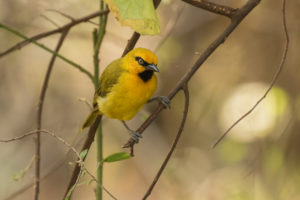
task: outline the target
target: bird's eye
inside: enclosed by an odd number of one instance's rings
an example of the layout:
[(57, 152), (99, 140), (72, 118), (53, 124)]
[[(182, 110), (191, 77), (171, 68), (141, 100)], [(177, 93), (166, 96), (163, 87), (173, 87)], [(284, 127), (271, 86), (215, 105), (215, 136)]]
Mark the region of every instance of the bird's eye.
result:
[(143, 59), (140, 58), (138, 62), (139, 62), (140, 65), (143, 65), (144, 63)]
[(143, 65), (145, 65), (145, 61), (140, 57), (136, 57), (137, 62), (138, 60), (139, 65), (145, 66)]

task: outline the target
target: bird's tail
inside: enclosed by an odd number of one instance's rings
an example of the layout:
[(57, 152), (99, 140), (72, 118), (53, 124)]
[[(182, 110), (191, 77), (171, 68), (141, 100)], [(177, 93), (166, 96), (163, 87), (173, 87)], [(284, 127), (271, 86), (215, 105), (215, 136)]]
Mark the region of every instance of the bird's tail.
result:
[(96, 109), (92, 112), (91, 112), (85, 121), (81, 128), (81, 131), (86, 128), (92, 125), (99, 114), (100, 116), (101, 114), (98, 109)]

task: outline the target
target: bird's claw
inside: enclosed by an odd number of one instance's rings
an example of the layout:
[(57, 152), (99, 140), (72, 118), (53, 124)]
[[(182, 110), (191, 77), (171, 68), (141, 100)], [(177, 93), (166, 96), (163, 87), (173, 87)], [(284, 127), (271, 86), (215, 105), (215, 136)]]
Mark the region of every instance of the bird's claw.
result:
[(134, 143), (139, 143), (139, 138), (142, 138), (142, 135), (139, 133), (135, 131), (131, 130), (130, 131), (131, 138), (136, 142)]
[(169, 98), (165, 96), (158, 96), (157, 99), (162, 103), (165, 108), (169, 108), (170, 110), (171, 106), (171, 102)]
[(164, 107), (165, 108), (169, 108), (170, 110), (171, 106), (171, 102), (169, 98), (165, 96), (159, 96), (152, 98), (149, 100), (148, 99), (148, 103), (149, 103), (155, 100), (159, 101)]

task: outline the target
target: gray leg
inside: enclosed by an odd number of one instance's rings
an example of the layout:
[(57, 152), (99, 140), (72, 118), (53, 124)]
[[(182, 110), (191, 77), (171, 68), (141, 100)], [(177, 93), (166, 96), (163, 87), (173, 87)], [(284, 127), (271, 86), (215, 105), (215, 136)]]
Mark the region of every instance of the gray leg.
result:
[(171, 103), (170, 99), (168, 97), (164, 96), (156, 96), (158, 97), (154, 97), (150, 99), (149, 99), (147, 103), (154, 102), (152, 101), (157, 101), (161, 102), (164, 106), (165, 108), (169, 108), (169, 110), (171, 106), (170, 102)]
[(137, 143), (139, 142), (139, 138), (142, 138), (142, 135), (139, 133), (129, 128), (125, 121), (122, 120), (122, 124), (123, 123), (125, 127), (128, 131), (131, 136), (132, 139), (135, 140), (136, 144)]

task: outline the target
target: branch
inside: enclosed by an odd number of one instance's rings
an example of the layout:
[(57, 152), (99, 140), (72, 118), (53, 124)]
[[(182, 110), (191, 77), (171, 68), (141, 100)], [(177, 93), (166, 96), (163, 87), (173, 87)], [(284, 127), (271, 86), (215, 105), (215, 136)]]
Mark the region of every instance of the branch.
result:
[[(86, 149), (90, 149), (91, 144), (93, 143), (96, 132), (102, 117), (103, 116), (98, 116), (95, 121), (93, 125), (90, 128), (86, 139), (82, 147), (80, 152), (81, 152)], [(76, 165), (73, 170), (71, 178), (69, 182), (66, 190), (64, 196), (63, 200), (65, 199), (66, 195), (67, 195), (69, 190), (75, 183), (80, 172), (80, 168), (81, 169), (79, 164), (76, 164)], [(84, 157), (83, 162), (85, 159)]]
[[(42, 88), (39, 100), (37, 115), (37, 130), (41, 130), (42, 122), (42, 114), (44, 101), (49, 81), (56, 57), (56, 56), (57, 55), (53, 54), (47, 70)], [(37, 131), (35, 136), (34, 139), (36, 144), (35, 157), (35, 167), (34, 186), (35, 190), (34, 197), (35, 200), (38, 200), (39, 195), (40, 181), (40, 145), (41, 147), (40, 140), (40, 132)], [(69, 27), (62, 32), (59, 41), (55, 50), (55, 53), (59, 51), (70, 29)]]
[(189, 93), (187, 85), (184, 85), (183, 88), (180, 88), (184, 91), (185, 99), (185, 103), (183, 115), (182, 119), (178, 132), (170, 150), (165, 159), (162, 165), (156, 175), (152, 183), (148, 189), (146, 193), (143, 198), (143, 200), (146, 200), (151, 193), (153, 189), (161, 175), (167, 164), (175, 149), (178, 142), (183, 131), (184, 126), (186, 121), (189, 105)]
[(6, 143), (15, 141), (20, 140), (28, 136), (32, 135), (36, 133), (36, 131), (32, 131), (30, 132), (29, 132), (23, 135), (15, 137), (16, 138), (6, 139), (0, 139), (0, 143)]
[(210, 12), (231, 18), (235, 15), (238, 9), (235, 9), (230, 7), (217, 4), (204, 0), (181, 0), (192, 5), (196, 7), (204, 9)]
[[(85, 69), (81, 66), (70, 60), (59, 54), (55, 51), (54, 51), (42, 44), (34, 40), (32, 40), (26, 36), (19, 32), (11, 28), (0, 23), (0, 28), (2, 28), (24, 39), (25, 39), (25, 41), (31, 42), (36, 45), (45, 50), (55, 55), (64, 61), (78, 69), (85, 74), (92, 80), (93, 80), (93, 77), (90, 72)], [(1, 54), (0, 53), (0, 57), (6, 55), (6, 54), (3, 55)], [(67, 30), (66, 28), (65, 30)]]
[[(99, 126), (102, 116), (98, 116), (95, 121), (93, 125), (91, 126), (89, 130), (88, 135), (82, 148), (82, 150), (89, 149), (91, 145), (94, 140), (95, 135), (97, 130), (98, 125)], [(132, 37), (131, 38), (128, 42), (124, 50), (123, 55), (124, 55), (134, 48), (134, 47), (140, 36), (141, 35), (135, 32), (134, 32)], [(74, 184), (80, 172), (80, 166), (78, 165), (76, 165), (72, 173), (71, 179), (69, 183), (66, 191), (64, 196), (65, 198), (68, 192), (68, 191)], [(159, 5), (161, 1), (162, 0), (154, 0), (154, 6), (156, 9)]]
[(25, 135), (20, 136), (10, 139), (0, 139), (0, 142), (7, 142), (16, 141), (26, 137), (32, 135), (36, 134), (36, 132), (45, 134), (50, 136), (56, 139), (62, 143), (72, 151), (76, 156), (78, 160), (77, 163), (80, 164), (83, 169), (91, 176), (92, 180), (96, 182), (99, 187), (103, 188), (104, 192), (105, 190), (109, 196), (114, 199), (117, 200), (117, 198), (108, 191), (103, 185), (99, 185), (99, 184), (94, 176), (85, 168), (84, 163), (84, 158), (81, 158), (80, 153), (70, 144), (65, 140), (52, 132), (45, 130), (35, 130), (37, 131), (33, 131), (23, 134)]
[(286, 20), (285, 8), (286, 0), (283, 0), (282, 11), (282, 18), (284, 33), (285, 37), (285, 41), (284, 50), (281, 61), (275, 74), (270, 84), (270, 85), (264, 94), (255, 104), (250, 110), (243, 115), (228, 128), (217, 141), (213, 144), (212, 148), (215, 148), (217, 144), (219, 144), (230, 131), (241, 121), (250, 114), (252, 113), (252, 112), (262, 101), (269, 93), (271, 89), (272, 89), (280, 74), (284, 66), (286, 59), (288, 51), (289, 45), (289, 38), (288, 31), (287, 27)]
[[(70, 28), (80, 23), (89, 21), (91, 19), (108, 13), (109, 11), (110, 10), (107, 10), (103, 11), (99, 11), (78, 19), (74, 19), (69, 23), (68, 23), (61, 27), (50, 31), (38, 34), (29, 38), (27, 38), (21, 37), (26, 40), (23, 41), (18, 43), (7, 50), (3, 52), (0, 52), (0, 58), (16, 50), (20, 50), (23, 47), (29, 44), (34, 41), (41, 39), (54, 34), (61, 33), (65, 30)], [(4, 28), (6, 27), (1, 27)]]
[[(214, 41), (210, 44), (208, 48), (203, 52), (195, 63), (191, 68), (181, 79), (174, 88), (168, 95), (168, 98), (171, 99), (179, 92), (184, 85), (186, 85), (191, 78), (202, 65), (206, 60), (216, 49), (218, 47), (224, 42), (233, 31), (247, 15), (250, 11), (256, 7), (261, 0), (249, 0), (243, 7), (237, 10), (231, 21), (231, 22), (221, 35)], [(154, 121), (163, 108), (164, 107), (160, 104), (154, 111), (147, 119), (137, 130), (141, 135), (145, 129)], [(135, 142), (131, 137), (123, 147), (126, 148), (131, 148), (131, 154), (133, 157), (133, 147), (135, 144)]]

